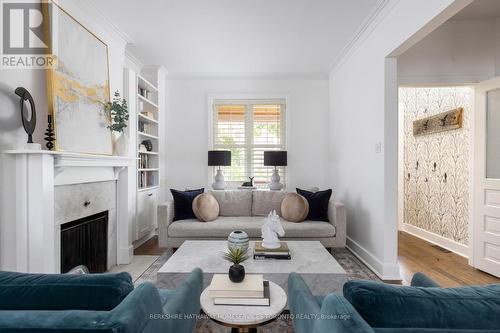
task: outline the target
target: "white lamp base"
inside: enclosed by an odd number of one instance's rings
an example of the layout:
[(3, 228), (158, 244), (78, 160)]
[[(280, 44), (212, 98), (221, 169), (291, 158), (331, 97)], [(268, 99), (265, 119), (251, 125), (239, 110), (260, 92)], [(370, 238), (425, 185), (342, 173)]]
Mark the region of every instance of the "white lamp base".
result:
[(218, 169), (216, 174), (214, 178), (215, 182), (212, 184), (212, 188), (215, 190), (224, 190), (226, 186), (226, 183), (225, 183), (223, 174), (221, 169)]
[(276, 168), (273, 172), (271, 179), (271, 182), (268, 186), (270, 190), (274, 190), (279, 191), (277, 190), (282, 190), (284, 186), (280, 182), (280, 177), (277, 169)]

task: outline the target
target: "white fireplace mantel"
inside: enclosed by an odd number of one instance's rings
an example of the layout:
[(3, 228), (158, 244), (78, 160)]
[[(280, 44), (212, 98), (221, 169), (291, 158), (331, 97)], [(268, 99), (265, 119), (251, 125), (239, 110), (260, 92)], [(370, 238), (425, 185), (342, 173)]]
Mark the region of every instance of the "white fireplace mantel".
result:
[(52, 155), (55, 161), (54, 167), (125, 167), (129, 166), (133, 162), (134, 158), (123, 156), (119, 156), (97, 155), (76, 153), (62, 152), (43, 150), (8, 150), (3, 153), (10, 155)]
[(60, 269), (59, 228), (55, 225), (54, 210), (54, 194), (56, 186), (116, 180), (117, 188), (116, 200), (117, 214), (117, 264), (130, 264), (133, 252), (130, 234), (130, 227), (133, 222), (130, 212), (135, 211), (133, 196), (135, 192), (135, 177), (134, 170), (135, 159), (131, 157), (94, 155), (38, 150), (9, 150), (4, 152), (4, 165), (3, 176), (5, 187), (12, 193), (4, 196), (0, 238), (0, 269), (27, 272), (59, 273)]

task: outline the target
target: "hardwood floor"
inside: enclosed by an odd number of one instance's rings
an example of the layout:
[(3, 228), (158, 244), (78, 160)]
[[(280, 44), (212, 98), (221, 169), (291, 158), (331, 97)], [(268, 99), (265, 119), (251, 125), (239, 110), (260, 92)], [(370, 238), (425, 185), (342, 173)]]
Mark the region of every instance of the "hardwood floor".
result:
[(166, 248), (163, 248), (159, 247), (158, 240), (158, 236), (154, 236), (143, 244), (134, 250), (134, 255), (159, 255), (163, 254), (166, 250)]
[(441, 248), (409, 234), (400, 231), (398, 240), (399, 248), (398, 256), (401, 274), (404, 286), (409, 284), (414, 273), (419, 272), (423, 272), (434, 280), (443, 287), (454, 287), (463, 285), (500, 284), (500, 279), (476, 269), (468, 265), (468, 259), (462, 257), (445, 249)]
[[(468, 265), (467, 259), (404, 232), (399, 232), (399, 252), (398, 257), (403, 281), (401, 282), (405, 285), (409, 285), (413, 274), (417, 272), (422, 272), (426, 274), (444, 287), (453, 287), (463, 285), (491, 284), (495, 283), (500, 284), (500, 279), (475, 269)], [(160, 255), (167, 249), (158, 247), (158, 237), (155, 236), (133, 251), (135, 255)]]

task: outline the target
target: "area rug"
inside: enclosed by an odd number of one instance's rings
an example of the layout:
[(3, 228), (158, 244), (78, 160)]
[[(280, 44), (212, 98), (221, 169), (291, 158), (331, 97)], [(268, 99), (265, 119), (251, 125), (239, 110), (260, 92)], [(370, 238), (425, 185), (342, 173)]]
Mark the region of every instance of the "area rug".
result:
[[(379, 278), (347, 249), (335, 249), (333, 255), (339, 264), (343, 267), (347, 274), (349, 279), (379, 280)], [(169, 249), (156, 260), (135, 282), (136, 285), (147, 281), (156, 283), (156, 277), (158, 271), (173, 253), (171, 249)], [(259, 332), (266, 333), (272, 333), (277, 332), (290, 333), (294, 332), (292, 321), (286, 313), (271, 323), (259, 328)], [(193, 332), (200, 333), (214, 333), (231, 332), (230, 328), (224, 327), (206, 318), (199, 319)]]
[(134, 255), (130, 264), (114, 266), (108, 271), (112, 273), (121, 272), (128, 272), (131, 276), (133, 281), (137, 281), (148, 268), (159, 259), (159, 256), (147, 255)]

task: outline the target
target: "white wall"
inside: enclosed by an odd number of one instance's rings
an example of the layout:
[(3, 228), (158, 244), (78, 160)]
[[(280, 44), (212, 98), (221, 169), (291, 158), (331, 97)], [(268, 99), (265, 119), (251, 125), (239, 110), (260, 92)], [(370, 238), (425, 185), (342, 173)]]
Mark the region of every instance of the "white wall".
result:
[(495, 76), (500, 76), (500, 38), (497, 37), (500, 36), (500, 18), (497, 18), (495, 22), (496, 49), (495, 52)]
[[(397, 264), (397, 155), (398, 148), (397, 81), (396, 60), (385, 59), (398, 48), (397, 53), (401, 53), (441, 24), (470, 1), (435, 0), (427, 1), (399, 0), (401, 1), (389, 1), (386, 8), (355, 44), (354, 48), (343, 58), (330, 75), (330, 97), (331, 109), (330, 118), (331, 166), (329, 172), (332, 176), (331, 184), (336, 190), (338, 198), (346, 203), (348, 220), (347, 224), (348, 246), (384, 279), (399, 279), (399, 268)], [(381, 153), (377, 153), (376, 147), (377, 143), (382, 143)], [(454, 3), (453, 8), (446, 8)]]
[(398, 58), (398, 80), (400, 84), (459, 84), (480, 82), (495, 76), (495, 55), (497, 47), (500, 46), (500, 40), (495, 32), (495, 20), (459, 20), (457, 21), (448, 21), (423, 39)]
[(296, 79), (232, 78), (178, 78), (167, 80), (166, 150), (164, 155), (166, 159), (162, 165), (166, 165), (166, 191), (171, 188), (180, 189), (207, 186), (208, 173), (213, 171), (207, 167), (208, 133), (208, 96), (212, 94), (250, 94), (287, 95), (289, 99), (287, 107), (288, 121), (288, 162), (287, 173), (289, 177), (288, 188), (317, 186), (323, 188), (327, 186), (328, 172), (328, 99), (328, 79)]

